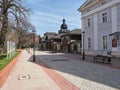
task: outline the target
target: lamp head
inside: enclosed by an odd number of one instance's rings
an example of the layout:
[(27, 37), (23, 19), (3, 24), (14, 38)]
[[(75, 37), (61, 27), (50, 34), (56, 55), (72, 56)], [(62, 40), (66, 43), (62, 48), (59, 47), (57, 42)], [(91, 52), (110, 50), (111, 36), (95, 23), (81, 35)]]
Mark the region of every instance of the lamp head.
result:
[(86, 31), (81, 32), (84, 34), (85, 32)]

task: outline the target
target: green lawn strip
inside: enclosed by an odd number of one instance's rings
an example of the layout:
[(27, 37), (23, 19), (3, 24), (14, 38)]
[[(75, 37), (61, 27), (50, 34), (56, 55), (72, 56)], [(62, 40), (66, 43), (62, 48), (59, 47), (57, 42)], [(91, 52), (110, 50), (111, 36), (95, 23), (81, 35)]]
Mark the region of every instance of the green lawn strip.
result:
[(16, 52), (14, 56), (11, 58), (7, 59), (7, 55), (0, 55), (0, 71), (8, 64), (21, 52)]

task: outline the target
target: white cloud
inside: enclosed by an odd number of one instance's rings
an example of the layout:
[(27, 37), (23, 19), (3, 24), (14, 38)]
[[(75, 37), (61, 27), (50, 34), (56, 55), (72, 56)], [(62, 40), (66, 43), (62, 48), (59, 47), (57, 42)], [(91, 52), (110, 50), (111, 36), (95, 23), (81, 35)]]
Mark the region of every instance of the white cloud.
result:
[(60, 20), (60, 16), (57, 16), (53, 14), (49, 13), (40, 12), (36, 12), (35, 14), (31, 16), (31, 20), (34, 21), (45, 24), (46, 22), (46, 24), (49, 23), (52, 25), (60, 23), (57, 21)]
[[(58, 32), (56, 31), (60, 29), (60, 24), (61, 26), (63, 17), (61, 16), (50, 13), (42, 12), (35, 12), (34, 15), (31, 16), (31, 20), (32, 22), (37, 28), (38, 30), (39, 27), (44, 28), (46, 27), (46, 29), (48, 28), (52, 28), (50, 29), (54, 31), (56, 32)], [(74, 15), (67, 15), (69, 16), (65, 17), (66, 21), (67, 24), (69, 29), (71, 30), (75, 28), (80, 28), (80, 19), (78, 20), (79, 17), (77, 17)]]
[[(63, 15), (65, 19), (69, 29), (71, 30), (75, 28), (79, 28), (81, 27), (80, 24), (80, 15), (78, 11), (77, 10), (76, 4), (75, 6), (73, 2), (72, 4), (72, 2), (67, 4), (61, 5), (64, 3), (69, 2), (69, 0), (68, 1), (64, 1), (62, 0), (62, 2), (60, 1), (56, 1), (52, 3), (52, 1), (50, 4), (48, 0), (27, 0), (27, 4), (30, 4), (27, 6), (30, 6), (32, 8), (33, 12), (33, 13), (30, 18), (31, 21), (38, 31), (39, 29), (40, 27), (43, 31), (44, 29), (43, 33), (49, 29), (51, 29), (51, 31), (53, 31), (57, 32), (58, 29), (60, 29), (60, 25), (62, 24)], [(42, 33), (42, 31), (40, 31), (38, 32)]]

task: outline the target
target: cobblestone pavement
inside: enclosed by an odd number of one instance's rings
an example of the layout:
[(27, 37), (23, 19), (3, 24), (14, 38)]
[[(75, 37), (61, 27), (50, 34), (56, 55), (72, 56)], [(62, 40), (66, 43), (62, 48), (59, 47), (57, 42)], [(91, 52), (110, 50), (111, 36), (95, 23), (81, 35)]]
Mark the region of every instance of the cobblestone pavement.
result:
[[(52, 53), (36, 51), (36, 56), (40, 58), (41, 61), (53, 69), (68, 80), (72, 83), (78, 87), (82, 90), (120, 90), (120, 69), (112, 68), (105, 65), (97, 64), (92, 63), (83, 61), (81, 60), (77, 60), (74, 58), (64, 56), (66, 55), (62, 53)], [(70, 54), (71, 56), (73, 55), (71, 54)]]
[[(95, 64), (99, 64), (103, 65), (114, 68), (120, 69), (120, 57), (115, 57), (117, 58), (113, 57), (111, 59), (111, 64), (107, 64), (106, 62), (106, 64), (102, 62), (93, 62), (93, 56), (87, 55), (85, 55), (85, 61), (90, 62)], [(64, 53), (65, 58), (66, 57), (75, 58), (78, 60), (82, 60), (82, 55), (69, 53)]]

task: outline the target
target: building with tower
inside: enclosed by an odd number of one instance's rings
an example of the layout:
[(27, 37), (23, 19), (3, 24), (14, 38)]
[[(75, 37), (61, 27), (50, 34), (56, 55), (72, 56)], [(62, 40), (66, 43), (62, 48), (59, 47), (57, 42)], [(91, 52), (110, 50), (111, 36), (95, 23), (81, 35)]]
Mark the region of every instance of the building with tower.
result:
[(68, 30), (68, 27), (66, 23), (65, 24), (65, 19), (63, 19), (63, 22), (60, 27), (60, 30), (58, 30), (58, 34), (52, 32), (46, 33), (44, 35), (42, 40), (43, 42), (42, 44), (43, 48), (46, 48), (46, 50), (51, 50), (55, 52), (59, 52), (68, 53), (68, 52), (75, 53), (80, 53), (81, 51), (81, 31), (80, 29), (76, 29), (72, 30), (73, 31)]

